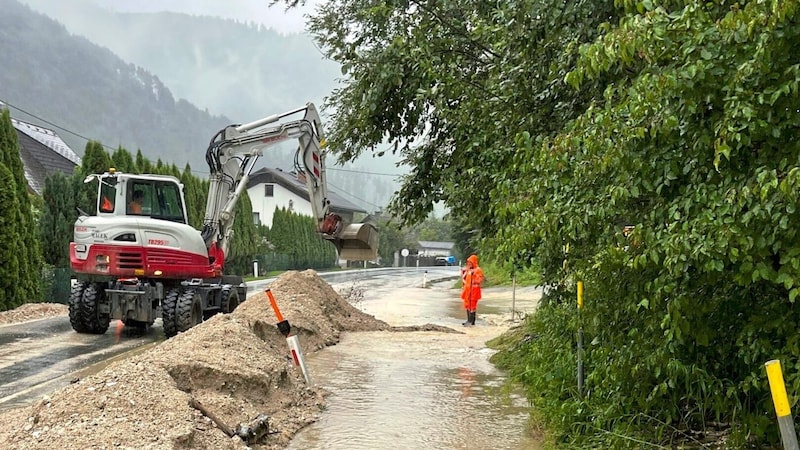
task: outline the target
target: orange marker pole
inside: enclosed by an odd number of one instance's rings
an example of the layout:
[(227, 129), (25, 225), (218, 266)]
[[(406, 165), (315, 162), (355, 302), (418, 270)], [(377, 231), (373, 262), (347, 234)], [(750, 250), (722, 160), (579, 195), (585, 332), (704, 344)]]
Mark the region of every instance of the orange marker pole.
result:
[(277, 318), (278, 322), (276, 325), (279, 330), (284, 336), (288, 337), (290, 333), (291, 329), (289, 322), (285, 320), (281, 313), (279, 309), (276, 301), (270, 289), (266, 289), (265, 291)]
[(283, 321), (284, 319), (278, 307), (275, 299), (271, 291), (271, 289), (266, 289), (266, 295), (268, 296), (269, 300), (279, 322)]
[(266, 289), (265, 291), (268, 298), (278, 320), (277, 326), (279, 330), (286, 338), (295, 366), (299, 366), (307, 384), (311, 383), (308, 371), (302, 352), (298, 336), (289, 336), (291, 328), (288, 320), (285, 320), (280, 312), (275, 299), (270, 289)]

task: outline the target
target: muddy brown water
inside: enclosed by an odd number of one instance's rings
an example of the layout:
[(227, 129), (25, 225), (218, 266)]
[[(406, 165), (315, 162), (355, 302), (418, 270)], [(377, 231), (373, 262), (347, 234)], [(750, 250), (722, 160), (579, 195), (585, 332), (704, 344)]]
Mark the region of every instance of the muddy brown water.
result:
[(331, 393), (328, 403), (319, 420), (297, 434), (290, 444), (290, 449), (537, 449), (542, 446), (528, 432), (529, 406), (521, 390), (507, 383), (505, 375), (488, 361), (493, 352), (484, 343), (512, 325), (512, 301), (518, 316), (533, 311), (540, 295), (537, 290), (526, 288), (514, 292), (509, 288), (484, 290), (484, 299), (479, 305), (477, 326), (468, 328), (461, 325), (465, 319), (454, 281), (434, 283), (422, 289), (420, 280), (387, 277), (362, 283), (363, 299), (356, 303), (359, 308), (392, 325), (403, 326), (430, 323), (451, 327), (459, 333), (423, 332), (374, 332), (345, 334), (339, 344), (307, 356), (307, 363), (312, 382), (320, 385)]

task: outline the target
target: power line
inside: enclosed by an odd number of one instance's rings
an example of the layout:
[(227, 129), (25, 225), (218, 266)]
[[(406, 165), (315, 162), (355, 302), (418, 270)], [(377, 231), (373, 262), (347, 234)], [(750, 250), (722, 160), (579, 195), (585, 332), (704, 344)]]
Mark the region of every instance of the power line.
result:
[(355, 173), (373, 175), (385, 176), (400, 177), (405, 175), (403, 174), (392, 174), (388, 173), (372, 172), (357, 170), (338, 168), (328, 168), (327, 170), (331, 171), (335, 171)]
[[(0, 99), (0, 103), (1, 103), (34, 118), (47, 124), (53, 127), (85, 140), (88, 142), (93, 140), (78, 133), (63, 127), (27, 111), (4, 100)], [(117, 150), (107, 145), (101, 143), (102, 146), (112, 151)]]
[[(53, 127), (85, 140), (88, 142), (93, 140), (67, 128), (61, 126), (27, 111), (0, 98), (0, 104), (3, 104), (34, 118)], [(398, 177), (403, 174), (393, 174), (373, 172), (362, 171), (347, 169), (328, 168), (327, 170), (374, 175)], [(329, 182), (328, 184), (337, 189), (341, 193), (351, 197), (374, 207), (382, 209), (384, 207), (371, 202), (349, 193)], [(210, 172), (192, 169), (192, 173), (206, 174), (210, 174)], [(116, 149), (107, 145), (100, 143), (105, 148), (112, 151), (116, 151)]]
[(328, 181), (327, 184), (336, 189), (337, 189), (336, 193), (341, 193), (348, 196), (372, 206), (376, 208), (383, 209), (384, 207), (385, 206), (378, 205), (354, 195), (347, 192), (343, 189), (337, 186), (336, 186)]

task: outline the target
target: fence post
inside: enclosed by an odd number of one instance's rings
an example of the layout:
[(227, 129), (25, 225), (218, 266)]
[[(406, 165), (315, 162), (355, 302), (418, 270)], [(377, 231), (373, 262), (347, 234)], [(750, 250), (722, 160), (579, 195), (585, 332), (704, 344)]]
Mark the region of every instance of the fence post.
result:
[(776, 412), (783, 445), (785, 450), (799, 450), (797, 437), (790, 408), (784, 380), (782, 374), (781, 365), (779, 360), (772, 360), (765, 363), (773, 401)]
[(516, 314), (515, 305), (516, 279), (516, 273), (512, 271), (512, 323), (515, 323)]

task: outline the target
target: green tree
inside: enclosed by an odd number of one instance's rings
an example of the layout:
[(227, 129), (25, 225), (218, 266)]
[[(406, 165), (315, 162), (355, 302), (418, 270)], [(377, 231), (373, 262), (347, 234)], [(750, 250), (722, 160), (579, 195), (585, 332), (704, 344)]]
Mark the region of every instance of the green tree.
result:
[(42, 263), (41, 252), (28, 185), (22, 161), (16, 132), (11, 122), (8, 110), (3, 110), (0, 116), (0, 164), (6, 167), (12, 174), (13, 182), (7, 186), (13, 189), (17, 198), (18, 212), (9, 211), (9, 215), (15, 215), (18, 221), (16, 225), (18, 229), (15, 234), (19, 234), (20, 241), (11, 243), (12, 247), (20, 254), (18, 258), (19, 266), (19, 276), (17, 283), (21, 291), (18, 301), (36, 300), (40, 298), (39, 280)]
[(233, 226), (234, 234), (229, 253), (226, 257), (226, 272), (242, 274), (250, 273), (252, 266), (252, 262), (255, 258), (257, 254), (260, 240), (257, 228), (253, 220), (252, 206), (246, 191), (245, 191), (237, 203)]
[(124, 148), (120, 146), (111, 156), (111, 165), (118, 171), (125, 173), (137, 173), (136, 165), (130, 152)]
[[(558, 429), (573, 438), (592, 433), (592, 427), (614, 426), (653, 440), (653, 424), (668, 423), (679, 429), (702, 428), (711, 418), (731, 424), (732, 447), (765, 446), (779, 442), (776, 423), (763, 415), (770, 396), (762, 364), (774, 358), (792, 361), (800, 357), (800, 340), (795, 330), (800, 248), (796, 230), (800, 151), (796, 108), (800, 70), (790, 52), (800, 38), (796, 2), (745, 2), (735, 4), (687, 2), (621, 3), (625, 16), (618, 25), (605, 25), (606, 36), (580, 48), (581, 58), (564, 79), (577, 90), (610, 74), (616, 78), (585, 112), (551, 138), (520, 132), (515, 141), (521, 150), (515, 177), (501, 177), (492, 193), (500, 223), (516, 222), (499, 230), (496, 241), (500, 254), (512, 257), (527, 251), (544, 264), (546, 282), (570, 285), (580, 278), (587, 283), (587, 305), (579, 322), (559, 319), (556, 334), (572, 333), (581, 324), (594, 343), (587, 356), (594, 362), (586, 373), (592, 403), (559, 400), (558, 405), (536, 394), (545, 410), (558, 411), (549, 423), (558, 428), (559, 417), (574, 416), (573, 429)], [(525, 377), (534, 391), (551, 392), (567, 381), (566, 374), (549, 382), (535, 381), (542, 373), (534, 371)], [(550, 360), (575, 358), (571, 348), (549, 348)], [(793, 391), (800, 385), (800, 375), (789, 370), (786, 381)], [(528, 346), (532, 354), (544, 354), (539, 342)], [(636, 226), (627, 238), (622, 232), (625, 226)], [(541, 317), (553, 319), (558, 305)], [(572, 302), (574, 290), (560, 300)]]
[(432, 241), (452, 241), (453, 237), (453, 227), (451, 222), (443, 219), (439, 219), (431, 216), (413, 227), (416, 232), (419, 240)]
[(111, 158), (101, 143), (96, 141), (89, 141), (86, 145), (82, 159), (81, 170), (82, 174), (85, 176), (92, 174), (101, 174), (109, 171), (109, 170), (113, 165)]
[[(407, 223), (419, 222), (429, 215), (435, 202), (444, 202), (454, 218), (461, 218), (482, 235), (490, 237), (501, 223), (494, 216), (490, 193), (497, 185), (498, 175), (513, 170), (517, 163), (515, 137), (521, 131), (550, 135), (582, 111), (592, 97), (603, 92), (605, 78), (587, 84), (578, 92), (562, 82), (578, 55), (578, 43), (588, 42), (600, 33), (598, 25), (617, 16), (612, 1), (577, 1), (563, 2), (532, 0), (509, 3), (439, 0), (427, 2), (391, 2), (368, 8), (358, 0), (331, 0), (320, 6), (310, 23), (310, 29), (328, 56), (341, 63), (346, 82), (329, 97), (326, 105), (332, 112), (328, 136), (333, 150), (346, 161), (370, 149), (386, 149), (385, 142), (413, 168), (389, 208)], [(379, 156), (386, 150), (373, 150)]]
[(42, 194), (44, 204), (39, 225), (39, 235), (42, 245), (42, 251), (45, 262), (59, 268), (69, 267), (69, 244), (73, 238), (73, 226), (77, 217), (71, 179), (58, 171), (57, 173), (47, 177)]
[(137, 173), (153, 173), (153, 165), (142, 153), (140, 148), (137, 152), (135, 159), (135, 163), (137, 171)]
[(202, 229), (205, 212), (208, 187), (208, 182), (200, 179), (192, 174), (191, 167), (187, 164), (179, 178), (184, 186), (184, 193), (189, 220), (189, 224), (198, 229)]
[[(19, 233), (20, 229), (19, 222), (20, 209), (18, 199), (16, 195), (14, 177), (5, 165), (0, 164), (0, 227), (4, 244), (0, 256), (3, 270), (0, 270), (0, 310), (13, 309), (29, 298), (20, 287), (19, 281), (25, 274), (21, 273), (20, 260), (25, 255), (20, 250), (22, 239)], [(0, 138), (3, 138), (3, 134), (6, 130), (3, 126), (0, 130)]]

